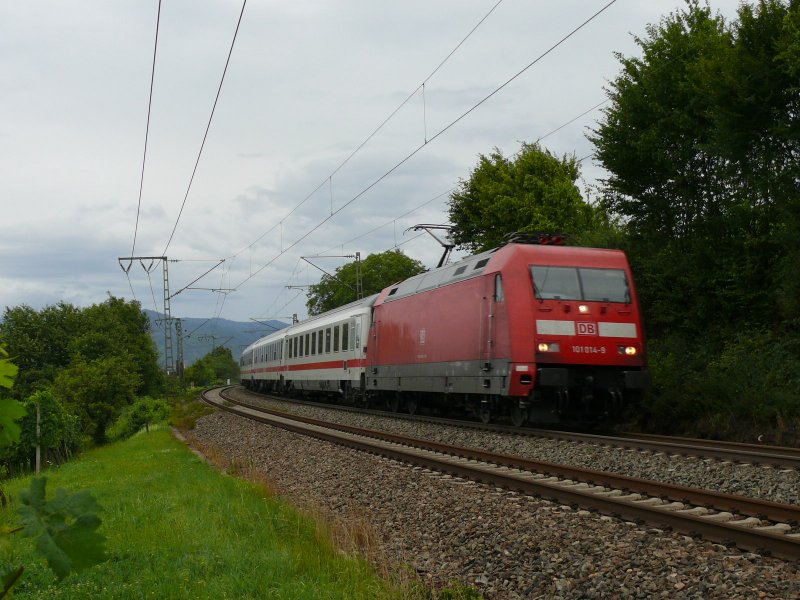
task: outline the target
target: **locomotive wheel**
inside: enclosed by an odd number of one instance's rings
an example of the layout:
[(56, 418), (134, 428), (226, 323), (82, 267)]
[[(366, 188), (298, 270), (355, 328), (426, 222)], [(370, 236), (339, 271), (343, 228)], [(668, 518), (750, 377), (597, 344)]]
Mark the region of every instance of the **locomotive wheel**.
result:
[(400, 400), (399, 393), (389, 396), (386, 401), (386, 407), (388, 411), (393, 412), (398, 412), (400, 404)]
[(479, 408), (479, 415), (480, 421), (484, 424), (488, 424), (492, 419), (492, 415), (490, 407), (487, 402), (487, 404), (482, 404)]
[(417, 400), (413, 396), (409, 396), (406, 400), (406, 408), (409, 414), (414, 415), (418, 409), (418, 405)]
[(528, 413), (527, 408), (522, 408), (516, 403), (511, 409), (510, 413), (512, 424), (516, 427), (520, 427), (525, 424), (528, 419)]

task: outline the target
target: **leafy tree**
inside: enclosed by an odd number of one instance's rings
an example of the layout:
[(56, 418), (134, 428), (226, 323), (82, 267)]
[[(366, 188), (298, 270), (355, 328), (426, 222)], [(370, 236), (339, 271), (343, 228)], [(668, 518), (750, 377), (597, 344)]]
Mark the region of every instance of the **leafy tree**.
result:
[[(364, 296), (377, 293), (388, 286), (425, 271), (424, 267), (421, 263), (406, 256), (399, 250), (390, 250), (382, 253), (372, 254), (362, 261), (360, 267)], [(310, 315), (316, 315), (357, 300), (357, 266), (355, 262), (350, 262), (336, 269), (333, 276), (324, 274), (318, 284), (310, 286), (307, 296), (306, 306)]]
[(537, 144), (524, 143), (515, 158), (507, 158), (496, 148), (488, 157), (481, 154), (477, 165), (468, 179), (460, 181), (458, 189), (452, 194), (449, 209), (449, 218), (454, 227), (452, 234), (455, 242), (459, 247), (477, 252), (497, 247), (507, 233), (519, 231), (554, 231), (572, 234), (580, 234), (593, 230), (604, 222), (602, 212), (584, 201), (576, 184), (580, 175), (579, 164), (574, 156), (557, 157)]
[(27, 306), (6, 309), (0, 327), (0, 334), (7, 343), (9, 352), (20, 368), (20, 375), (13, 391), (14, 398), (23, 399), (35, 392), (51, 386), (59, 371), (67, 367), (79, 356), (86, 360), (113, 357), (125, 358), (139, 375), (139, 394), (151, 394), (159, 391), (163, 381), (155, 345), (149, 333), (149, 322), (138, 302), (128, 302), (111, 296), (105, 302), (83, 309), (78, 309), (69, 304), (61, 303), (37, 311)]
[(720, 336), (731, 323), (763, 323), (778, 315), (774, 309), (776, 294), (786, 315), (797, 311), (797, 278), (785, 276), (798, 257), (795, 241), (800, 234), (800, 185), (798, 177), (800, 97), (797, 93), (796, 36), (792, 35), (800, 3), (763, 0), (754, 7), (742, 5), (737, 23), (730, 25), (697, 0), (690, 0), (685, 8), (648, 27), (646, 38), (637, 38), (642, 58), (621, 58), (622, 72), (609, 89), (611, 103), (593, 137), (598, 157), (610, 174), (603, 187), (605, 207), (626, 222), (643, 304), (649, 308), (649, 329), (655, 336), (681, 329), (687, 333), (717, 322)]
[(25, 398), (38, 389), (43, 389), (51, 384), (58, 370), (68, 365), (70, 360), (69, 343), (82, 330), (82, 322), (80, 310), (64, 302), (47, 307), (39, 311), (25, 305), (13, 308), (6, 308), (0, 326), (0, 336), (6, 341), (8, 351), (20, 369), (20, 373), (12, 394), (19, 399)]
[(45, 390), (34, 393), (20, 404), (27, 412), (20, 422), (21, 433), (17, 441), (6, 448), (0, 448), (0, 459), (9, 470), (28, 470), (34, 462), (37, 442), (37, 408), (38, 406), (40, 420), (38, 441), (43, 455), (43, 461), (59, 463), (67, 460), (79, 445), (78, 419), (72, 414), (56, 399), (51, 390)]
[(103, 358), (118, 357), (128, 361), (139, 376), (139, 386), (136, 390), (137, 394), (154, 394), (161, 390), (162, 372), (158, 364), (158, 352), (150, 334), (149, 318), (142, 312), (139, 302), (133, 301), (129, 302), (111, 295), (104, 303), (97, 304), (83, 310), (82, 317), (84, 324), (81, 333), (70, 340), (69, 347), (71, 357), (81, 356), (90, 361)]
[(141, 386), (141, 378), (127, 357), (111, 357), (88, 361), (79, 355), (71, 366), (61, 371), (56, 379), (55, 386), (68, 406), (81, 418), (81, 425), (84, 433), (91, 436), (95, 443), (99, 444), (106, 441), (106, 429), (118, 416), (122, 408), (132, 403), (135, 397), (135, 391)]
[(706, 435), (725, 433), (742, 436), (741, 424), (780, 435), (795, 429), (800, 421), (800, 407), (794, 375), (800, 367), (800, 279), (798, 275), (800, 224), (800, 0), (764, 0), (740, 6), (736, 22), (728, 23), (699, 0), (689, 0), (684, 8), (648, 27), (646, 37), (636, 39), (642, 54), (637, 58), (618, 56), (623, 70), (608, 90), (611, 102), (592, 137), (599, 159), (611, 174), (603, 183), (603, 206), (622, 223), (646, 318), (649, 335), (650, 366), (656, 384), (646, 407), (652, 420), (672, 428), (690, 427)]
[(197, 361), (185, 370), (184, 379), (199, 386), (210, 385), (219, 382), (224, 382), (229, 379), (235, 382), (239, 376), (239, 366), (237, 361), (233, 358), (231, 350), (226, 347), (222, 346), (216, 348)]

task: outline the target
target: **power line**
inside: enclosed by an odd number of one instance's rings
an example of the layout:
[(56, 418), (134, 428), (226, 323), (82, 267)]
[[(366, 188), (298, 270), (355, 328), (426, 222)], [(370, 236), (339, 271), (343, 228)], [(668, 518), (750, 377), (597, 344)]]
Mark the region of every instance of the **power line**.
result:
[(322, 180), (316, 188), (307, 195), (285, 215), (278, 223), (274, 225), (255, 240), (234, 254), (231, 258), (238, 256), (244, 250), (253, 246), (273, 231), (302, 206), (317, 192), (327, 184), (331, 184), (332, 178), (411, 100), (441, 68), (497, 8), (504, 0), (498, 0), (492, 7), (467, 34), (416, 88), (371, 132), (327, 177)]
[[(131, 252), (132, 257), (135, 253), (135, 247), (138, 231), (138, 227), (141, 205), (147, 150), (150, 123), (155, 71), (158, 42), (158, 37), (160, 22), (161, 0), (159, 0), (158, 5), (157, 21), (152, 64), (147, 117), (146, 131), (143, 154), (138, 201), (134, 234)], [(132, 293), (134, 289), (131, 287)]]
[[(586, 20), (576, 27), (547, 50), (486, 96), (477, 103), (430, 138), (390, 169), (352, 198), (345, 204), (335, 211), (332, 210), (330, 215), (328, 216), (298, 239), (285, 248), (281, 247), (281, 252), (265, 264), (260, 267), (254, 272), (251, 271), (250, 275), (233, 289), (237, 289), (253, 278), (266, 268), (275, 262), (275, 261), (308, 237), (339, 213), (350, 205), (392, 173), (420, 151), (426, 145), (440, 136), (500, 91), (554, 50), (606, 10), (616, 2), (616, 0), (612, 0)], [(232, 256), (235, 257), (246, 249), (250, 248), (268, 234), (273, 231), (278, 225), (282, 225), (284, 220), (290, 215), (310, 197), (330, 180), (330, 177), (324, 180), (310, 195), (299, 204), (278, 223), (252, 243)], [(582, 116), (603, 105), (605, 101), (589, 109), (558, 128), (544, 135), (540, 139), (551, 135), (563, 127), (570, 124)], [(376, 228), (365, 234), (347, 242), (349, 243), (389, 224), (388, 222)], [(415, 237), (400, 244), (395, 243), (394, 247), (396, 248), (407, 243), (420, 236)], [(432, 76), (439, 68), (438, 66), (431, 75)], [(494, 10), (500, 2), (499, 2), (491, 9)], [(430, 200), (422, 205), (426, 204), (434, 200)], [(220, 309), (218, 314), (222, 314)], [(445, 194), (441, 194), (438, 198)], [(383, 126), (383, 123), (378, 129)], [(391, 222), (397, 221), (395, 219)]]
[[(436, 196), (426, 201), (421, 204), (397, 217), (386, 222), (358, 236), (340, 244), (337, 244), (322, 252), (322, 254), (326, 253), (339, 247), (350, 244), (363, 238), (411, 214), (446, 195), (448, 195), (457, 189), (452, 187), (451, 189)], [(403, 244), (395, 244), (395, 248)]]
[(187, 189), (177, 218), (171, 234), (162, 254), (165, 255), (170, 245), (178, 225), (188, 197), (199, 163), (203, 150), (210, 128), (225, 78), (239, 30), (247, 0), (243, 0), (242, 6), (234, 34), (228, 54), (223, 72), (203, 138)]
[(614, 4), (618, 0), (612, 0), (576, 27), (523, 68), (439, 131), (432, 137), (419, 146), (354, 196), (343, 205), (326, 217), (285, 249), (281, 249), (280, 253), (271, 260), (252, 273), (234, 288), (238, 289), (289, 250), (304, 240), (330, 220), (356, 201), (413, 157), (431, 142), (438, 138), (507, 86), (587, 25)]

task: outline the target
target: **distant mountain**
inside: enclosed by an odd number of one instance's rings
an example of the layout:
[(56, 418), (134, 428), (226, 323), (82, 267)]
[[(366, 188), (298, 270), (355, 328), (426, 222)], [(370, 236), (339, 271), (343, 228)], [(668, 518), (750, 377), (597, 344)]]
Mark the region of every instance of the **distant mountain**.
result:
[[(230, 348), (234, 358), (238, 360), (242, 350), (252, 342), (274, 331), (287, 327), (288, 324), (273, 320), (262, 323), (252, 322), (239, 322), (223, 319), (181, 318), (183, 338), (184, 365), (188, 367), (216, 347), (223, 346)], [(163, 364), (165, 340), (163, 314), (145, 308), (144, 312), (150, 320), (150, 333), (157, 346), (161, 363)], [(177, 360), (178, 344), (173, 323), (172, 338), (173, 359)]]

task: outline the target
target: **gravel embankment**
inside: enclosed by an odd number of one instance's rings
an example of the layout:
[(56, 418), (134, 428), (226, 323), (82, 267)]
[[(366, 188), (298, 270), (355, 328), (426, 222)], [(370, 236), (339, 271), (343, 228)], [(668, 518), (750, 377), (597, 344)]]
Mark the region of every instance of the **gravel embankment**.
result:
[[(739, 551), (581, 511), (396, 464), (391, 461), (318, 441), (221, 412), (202, 418), (192, 434), (201, 443), (262, 471), (282, 495), (303, 507), (315, 507), (338, 519), (361, 521), (382, 536), (371, 552), (371, 560), (412, 565), (427, 584), (438, 587), (455, 580), (474, 586), (488, 599), (551, 598), (790, 598), (800, 597), (800, 573), (794, 564)], [(598, 461), (607, 450), (584, 448), (583, 453), (596, 452)]]
[[(603, 447), (538, 438), (490, 433), (476, 430), (423, 423), (270, 400), (263, 400), (251, 394), (241, 395), (242, 400), (259, 403), (295, 414), (384, 431), (388, 431), (460, 446), (481, 448), (489, 451), (522, 456), (527, 458), (611, 472), (676, 484), (786, 503), (800, 504), (800, 471), (788, 469), (775, 469), (756, 465), (740, 464)], [(244, 394), (237, 390), (234, 394)]]

